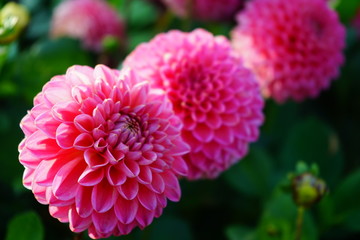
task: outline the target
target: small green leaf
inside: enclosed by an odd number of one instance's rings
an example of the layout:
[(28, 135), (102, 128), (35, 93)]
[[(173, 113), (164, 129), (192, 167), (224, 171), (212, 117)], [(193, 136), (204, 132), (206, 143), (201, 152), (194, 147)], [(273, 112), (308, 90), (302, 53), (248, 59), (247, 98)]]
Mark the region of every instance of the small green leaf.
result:
[(44, 231), (43, 226), (39, 217), (34, 211), (30, 211), (16, 216), (11, 220), (8, 226), (7, 234), (5, 240), (40, 240), (44, 239)]

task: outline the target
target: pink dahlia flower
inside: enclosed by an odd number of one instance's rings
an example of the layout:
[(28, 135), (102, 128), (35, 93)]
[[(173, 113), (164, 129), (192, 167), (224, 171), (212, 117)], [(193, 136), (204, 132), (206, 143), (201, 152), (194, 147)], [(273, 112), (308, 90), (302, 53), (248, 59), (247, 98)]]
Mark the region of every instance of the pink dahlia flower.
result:
[(128, 57), (124, 62), (125, 66), (131, 67), (145, 79), (152, 79), (151, 86), (165, 90), (173, 104), (174, 111), (180, 117), (184, 124), (182, 135), (185, 140), (191, 147), (191, 152), (184, 157), (189, 167), (188, 179), (209, 178), (214, 178), (244, 156), (248, 152), (248, 143), (257, 140), (259, 133), (259, 127), (263, 121), (263, 116), (262, 112), (263, 102), (258, 85), (250, 71), (243, 67), (239, 59), (233, 56), (230, 44), (226, 38), (221, 36), (215, 37), (210, 33), (204, 30), (199, 29), (189, 33), (185, 33), (175, 30), (165, 34), (160, 34), (148, 43), (138, 46)]
[(188, 167), (181, 156), (190, 149), (180, 136), (182, 124), (179, 118), (174, 115), (171, 104), (161, 90), (150, 90), (147, 82), (139, 82), (132, 73), (124, 73), (99, 65), (94, 68), (78, 66), (70, 67), (65, 75), (57, 76), (51, 79), (34, 99), (34, 106), (21, 121), (21, 127), (25, 134), (25, 138), (19, 146), (20, 161), (25, 167), (23, 184), (32, 191), (40, 203), (49, 205), (50, 214), (62, 222), (69, 222), (71, 231), (80, 232), (88, 229), (90, 238), (104, 238), (113, 235), (127, 234), (136, 226), (143, 228), (151, 223), (154, 217), (159, 217), (168, 200), (179, 201), (180, 191), (177, 175), (186, 176)]
[(177, 15), (181, 17), (186, 17), (190, 15), (196, 19), (205, 20), (212, 20), (216, 21), (221, 20), (230, 20), (243, 3), (243, 0), (163, 0), (164, 3)]
[(86, 48), (96, 51), (100, 51), (102, 47), (102, 42), (105, 37), (110, 36), (116, 38), (119, 42), (123, 41), (125, 33), (124, 24), (118, 13), (103, 0), (65, 0), (54, 10), (54, 14), (52, 19), (51, 36), (54, 37), (68, 36), (81, 40)]
[(344, 60), (342, 51), (344, 47), (345, 37), (345, 30), (339, 21), (337, 14), (327, 6), (326, 0), (252, 0), (246, 5), (244, 11), (240, 12), (237, 18), (239, 25), (232, 31), (232, 41), (237, 53), (243, 57), (245, 65), (255, 72), (264, 96), (274, 98), (279, 104), (289, 99), (301, 101), (308, 97), (316, 97), (321, 91), (329, 86), (331, 82), (339, 73), (339, 68)]

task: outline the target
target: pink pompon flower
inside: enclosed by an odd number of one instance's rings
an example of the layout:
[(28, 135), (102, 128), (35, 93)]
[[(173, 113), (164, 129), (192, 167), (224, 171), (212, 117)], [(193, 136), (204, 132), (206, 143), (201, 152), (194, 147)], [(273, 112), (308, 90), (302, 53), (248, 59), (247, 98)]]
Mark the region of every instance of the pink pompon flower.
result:
[(142, 78), (151, 80), (151, 86), (165, 90), (173, 104), (174, 111), (180, 117), (184, 124), (182, 135), (185, 140), (191, 147), (191, 152), (184, 157), (189, 167), (188, 179), (209, 178), (214, 178), (244, 156), (248, 152), (248, 143), (257, 140), (259, 133), (259, 127), (263, 121), (263, 116), (262, 112), (263, 102), (258, 85), (250, 71), (243, 67), (239, 59), (233, 56), (230, 44), (226, 38), (221, 36), (216, 37), (201, 28), (190, 33), (185, 33), (174, 30), (167, 33), (158, 35), (148, 43), (142, 44), (131, 53), (124, 62), (124, 66), (128, 66), (134, 69)]
[(239, 55), (243, 57), (245, 66), (249, 67), (256, 75), (265, 97), (270, 97), (280, 103), (290, 99), (301, 101), (309, 97), (314, 98), (324, 89), (328, 88), (332, 80), (338, 76), (340, 65), (344, 62), (343, 52), (345, 41), (345, 29), (341, 24), (335, 11), (329, 8), (326, 1), (322, 0), (254, 0), (248, 2), (243, 11), (236, 17), (239, 24), (232, 32), (232, 39), (233, 45)]
[(231, 20), (236, 12), (242, 6), (243, 0), (163, 0), (164, 3), (177, 15), (181, 17), (186, 17), (190, 16), (196, 19), (207, 21), (208, 20), (218, 21), (221, 20)]
[(181, 156), (189, 151), (189, 147), (180, 136), (182, 124), (179, 118), (174, 115), (171, 104), (162, 90), (151, 90), (147, 82), (140, 82), (132, 72), (121, 72), (99, 65), (93, 68), (82, 66), (73, 66), (63, 75), (53, 77), (34, 99), (34, 106), (22, 120), (20, 125), (26, 136), (19, 146), (20, 161), (25, 167), (23, 178), (23, 185), (32, 191), (40, 203), (49, 205), (50, 214), (62, 222), (69, 222), (71, 231), (80, 232), (88, 229), (90, 238), (104, 238), (113, 235), (127, 234), (136, 226), (143, 228), (150, 224), (154, 217), (159, 217), (168, 200), (178, 201), (180, 197), (180, 190), (177, 176), (186, 176), (188, 167)]
[(66, 36), (81, 40), (86, 48), (96, 51), (100, 51), (102, 48), (102, 42), (106, 36), (110, 36), (116, 38), (119, 42), (119, 43), (124, 41), (125, 29), (123, 21), (115, 10), (109, 6), (105, 0), (68, 0), (61, 2), (59, 6), (55, 8), (51, 26), (51, 36), (55, 38), (57, 37)]

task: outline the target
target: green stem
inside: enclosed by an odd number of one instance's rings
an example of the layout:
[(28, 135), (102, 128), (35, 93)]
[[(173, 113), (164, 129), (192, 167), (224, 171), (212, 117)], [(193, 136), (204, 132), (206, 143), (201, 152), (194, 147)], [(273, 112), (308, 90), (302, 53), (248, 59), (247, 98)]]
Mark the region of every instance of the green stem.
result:
[(301, 206), (300, 205), (297, 209), (296, 227), (295, 232), (295, 240), (301, 240), (302, 231), (303, 223), (305, 208)]

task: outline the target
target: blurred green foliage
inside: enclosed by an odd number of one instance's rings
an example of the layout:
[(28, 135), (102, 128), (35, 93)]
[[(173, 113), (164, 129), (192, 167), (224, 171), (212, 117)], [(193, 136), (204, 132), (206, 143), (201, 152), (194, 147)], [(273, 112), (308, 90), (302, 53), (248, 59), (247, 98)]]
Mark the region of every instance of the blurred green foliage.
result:
[[(360, 153), (359, 148), (360, 124), (360, 39), (354, 32), (350, 24), (360, 4), (360, 0), (338, 0), (333, 3), (348, 31), (346, 62), (338, 79), (316, 99), (311, 99), (299, 104), (291, 101), (280, 106), (268, 99), (265, 109), (266, 121), (263, 127), (260, 140), (252, 146), (247, 157), (238, 163), (216, 180), (199, 181), (195, 182), (182, 181), (182, 200), (178, 203), (169, 203), (162, 217), (155, 220), (149, 227), (142, 231), (137, 229), (130, 235), (112, 239), (137, 240), (143, 239), (172, 240), (215, 239), (242, 240), (286, 240), (293, 239), (296, 209), (290, 195), (280, 190), (281, 183), (289, 171), (293, 171), (297, 162), (301, 160), (307, 163), (316, 163), (319, 167), (321, 176), (329, 184), (330, 193), (319, 204), (308, 211), (305, 216), (303, 240), (360, 240)], [(13, 240), (72, 239), (74, 235), (67, 226), (50, 217), (46, 206), (37, 203), (32, 194), (22, 186), (21, 180), (23, 168), (18, 161), (17, 147), (23, 136), (19, 126), (20, 120), (32, 106), (32, 99), (52, 76), (64, 73), (69, 66), (76, 64), (93, 66), (101, 60), (96, 54), (83, 50), (79, 42), (72, 39), (49, 40), (48, 33), (52, 11), (61, 0), (20, 0), (29, 10), (31, 14), (30, 24), (19, 40), (7, 45), (0, 46), (0, 133), (1, 139), (0, 196), (0, 239)], [(175, 17), (162, 6), (146, 0), (108, 0), (123, 16), (127, 25), (127, 37), (124, 41), (123, 57), (141, 42), (147, 41), (160, 32), (175, 29), (190, 30), (200, 26), (214, 33), (228, 35), (235, 22), (218, 23), (186, 22)], [(0, 7), (6, 2), (0, 0)]]

